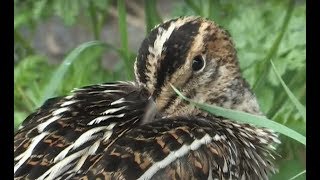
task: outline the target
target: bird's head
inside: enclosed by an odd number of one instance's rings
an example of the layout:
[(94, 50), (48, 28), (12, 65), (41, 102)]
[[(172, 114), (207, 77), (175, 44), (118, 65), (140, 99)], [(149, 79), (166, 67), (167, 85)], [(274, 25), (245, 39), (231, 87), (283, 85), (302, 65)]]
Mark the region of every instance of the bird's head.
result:
[(183, 17), (167, 21), (155, 27), (146, 38), (141, 45), (135, 64), (135, 73), (137, 82), (148, 91), (155, 102), (158, 112), (167, 115), (184, 115), (201, 113), (200, 111), (190, 105), (185, 101), (178, 97), (170, 85), (171, 84), (180, 90), (186, 96), (198, 102), (213, 104), (227, 108), (236, 109), (256, 114), (260, 114), (259, 107), (255, 97), (242, 77), (240, 71), (235, 48), (229, 34), (215, 23), (206, 19), (198, 17)]

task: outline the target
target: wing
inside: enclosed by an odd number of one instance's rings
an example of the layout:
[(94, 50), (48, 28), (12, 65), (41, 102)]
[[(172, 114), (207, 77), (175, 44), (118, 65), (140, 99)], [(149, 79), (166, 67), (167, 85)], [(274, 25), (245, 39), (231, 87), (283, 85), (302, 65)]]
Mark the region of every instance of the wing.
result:
[(137, 87), (132, 82), (117, 82), (84, 87), (76, 90), (70, 96), (54, 98), (45, 102), (44, 105), (26, 119), (14, 137), (14, 173), (15, 179), (56, 179), (60, 178), (62, 174), (71, 174), (76, 171), (79, 172), (86, 170), (114, 141), (140, 121), (144, 112), (148, 100), (146, 94)]
[(124, 136), (120, 138), (111, 146), (100, 160), (84, 175), (78, 175), (73, 179), (92, 179), (96, 178), (107, 179), (210, 179), (267, 179), (267, 175), (270, 171), (274, 171), (270, 158), (272, 155), (271, 143), (276, 141), (276, 136), (267, 130), (259, 129), (243, 124), (240, 126), (247, 129), (242, 131), (239, 124), (234, 124), (229, 120), (224, 120), (213, 118), (209, 120), (198, 117), (176, 117), (161, 119), (158, 121), (140, 126), (137, 128), (133, 129)]

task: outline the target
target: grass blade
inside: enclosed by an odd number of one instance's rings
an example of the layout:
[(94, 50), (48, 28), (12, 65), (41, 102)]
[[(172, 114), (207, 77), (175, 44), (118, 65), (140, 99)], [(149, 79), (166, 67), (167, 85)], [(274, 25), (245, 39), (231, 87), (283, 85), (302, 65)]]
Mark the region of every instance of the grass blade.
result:
[(88, 8), (91, 20), (92, 30), (93, 30), (94, 38), (95, 40), (99, 40), (100, 38), (100, 33), (98, 25), (98, 23), (97, 10), (92, 0), (89, 0), (89, 6)]
[(303, 171), (299, 173), (288, 180), (293, 180), (302, 175), (307, 172), (305, 171), (307, 170), (303, 170)]
[[(268, 117), (272, 118), (275, 117), (278, 112), (282, 110), (281, 109), (287, 101), (287, 94), (285, 93), (279, 93), (276, 98), (275, 98), (273, 102), (273, 106), (266, 112), (267, 116)], [(299, 73), (301, 72), (290, 75), (292, 74), (290, 73), (286, 74), (289, 75), (290, 79), (287, 79), (287, 86), (293, 87), (295, 85), (297, 77), (298, 79), (301, 74)], [(283, 89), (282, 85), (281, 87), (277, 87), (273, 90), (276, 92), (280, 91)], [(301, 96), (305, 96), (305, 91), (300, 90), (299, 97), (302, 98)], [(305, 83), (302, 85), (305, 86)], [(297, 95), (296, 97), (298, 97)]]
[(156, 1), (154, 0), (145, 0), (145, 15), (146, 29), (146, 33), (149, 33), (151, 30), (153, 28), (162, 21), (157, 11), (156, 5)]
[(104, 43), (99, 41), (91, 41), (82, 44), (68, 54), (64, 61), (63, 61), (55, 72), (54, 72), (52, 77), (49, 82), (45, 87), (39, 102), (38, 101), (37, 106), (41, 105), (45, 100), (49, 98), (54, 96), (54, 94), (63, 80), (63, 78), (70, 66), (79, 56), (84, 51), (91, 48), (98, 47), (98, 46), (103, 47), (103, 46), (107, 47), (107, 44)]
[(117, 3), (118, 13), (119, 19), (118, 19), (120, 35), (121, 39), (121, 50), (123, 53), (123, 58), (126, 69), (128, 79), (132, 79), (133, 77), (133, 73), (132, 62), (130, 62), (130, 54), (128, 46), (128, 37), (126, 19), (126, 10), (125, 1), (123, 0), (118, 0)]
[(304, 119), (306, 122), (306, 109), (299, 101), (290, 90), (282, 79), (280, 75), (276, 69), (276, 68), (273, 62), (272, 61), (271, 59), (270, 62), (275, 73), (280, 82), (290, 99), (296, 107), (300, 114)]
[(208, 2), (208, 13), (207, 17), (210, 18), (215, 18), (213, 17), (214, 11), (213, 13), (214, 9), (213, 6), (213, 2), (214, 1), (210, 0)]
[[(264, 67), (262, 71), (262, 72), (256, 74), (260, 74), (258, 78), (255, 82), (252, 88), (255, 91), (261, 87), (265, 81), (265, 78), (269, 72), (270, 68), (269, 64), (267, 62), (271, 59), (276, 55), (285, 32), (286, 32), (288, 25), (293, 13), (295, 2), (295, 0), (288, 0), (290, 1), (288, 7), (284, 20), (281, 27), (280, 32), (277, 37), (267, 55), (262, 61), (254, 61), (258, 63), (259, 63), (260, 66)], [(247, 66), (247, 68), (251, 67), (253, 64), (249, 65), (251, 66)], [(243, 71), (245, 70), (244, 68)]]
[(305, 145), (306, 145), (306, 138), (302, 135), (295, 131), (283, 125), (269, 119), (263, 116), (260, 116), (247, 113), (240, 111), (233, 110), (220, 107), (212, 105), (198, 103), (186, 97), (179, 92), (175, 87), (171, 85), (171, 86), (177, 94), (185, 100), (190, 102), (192, 104), (202, 109), (218, 116), (222, 116), (223, 117), (241, 122), (246, 123), (252, 124), (261, 127), (265, 127), (271, 129), (289, 137), (296, 140)]

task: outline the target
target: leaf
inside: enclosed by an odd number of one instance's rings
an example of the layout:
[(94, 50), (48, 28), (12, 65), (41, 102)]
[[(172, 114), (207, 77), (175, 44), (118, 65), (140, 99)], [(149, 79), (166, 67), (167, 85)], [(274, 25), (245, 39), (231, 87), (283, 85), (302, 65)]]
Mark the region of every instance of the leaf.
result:
[(212, 114), (241, 122), (246, 123), (252, 124), (257, 126), (262, 127), (268, 128), (278, 132), (291, 138), (305, 145), (306, 145), (306, 138), (302, 135), (295, 131), (285, 126), (274, 121), (270, 120), (263, 116), (260, 116), (247, 113), (240, 111), (233, 110), (220, 107), (212, 105), (198, 103), (188, 98), (183, 95), (172, 85), (171, 86), (177, 94), (185, 100), (206, 111), (211, 113)]

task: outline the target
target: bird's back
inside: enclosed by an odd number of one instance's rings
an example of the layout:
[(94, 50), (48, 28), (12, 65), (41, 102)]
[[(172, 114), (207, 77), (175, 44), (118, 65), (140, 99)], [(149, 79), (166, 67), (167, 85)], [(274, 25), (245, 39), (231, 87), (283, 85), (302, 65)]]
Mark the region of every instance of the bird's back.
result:
[(142, 118), (147, 104), (147, 98), (142, 91), (131, 82), (118, 82), (84, 87), (74, 91), (72, 95), (64, 97), (60, 97), (47, 100), (40, 108), (26, 119), (14, 137), (14, 169), (16, 178), (41, 179), (55, 179), (59, 177), (63, 174), (64, 176), (77, 172), (86, 171), (99, 156), (118, 138), (137, 124)]

